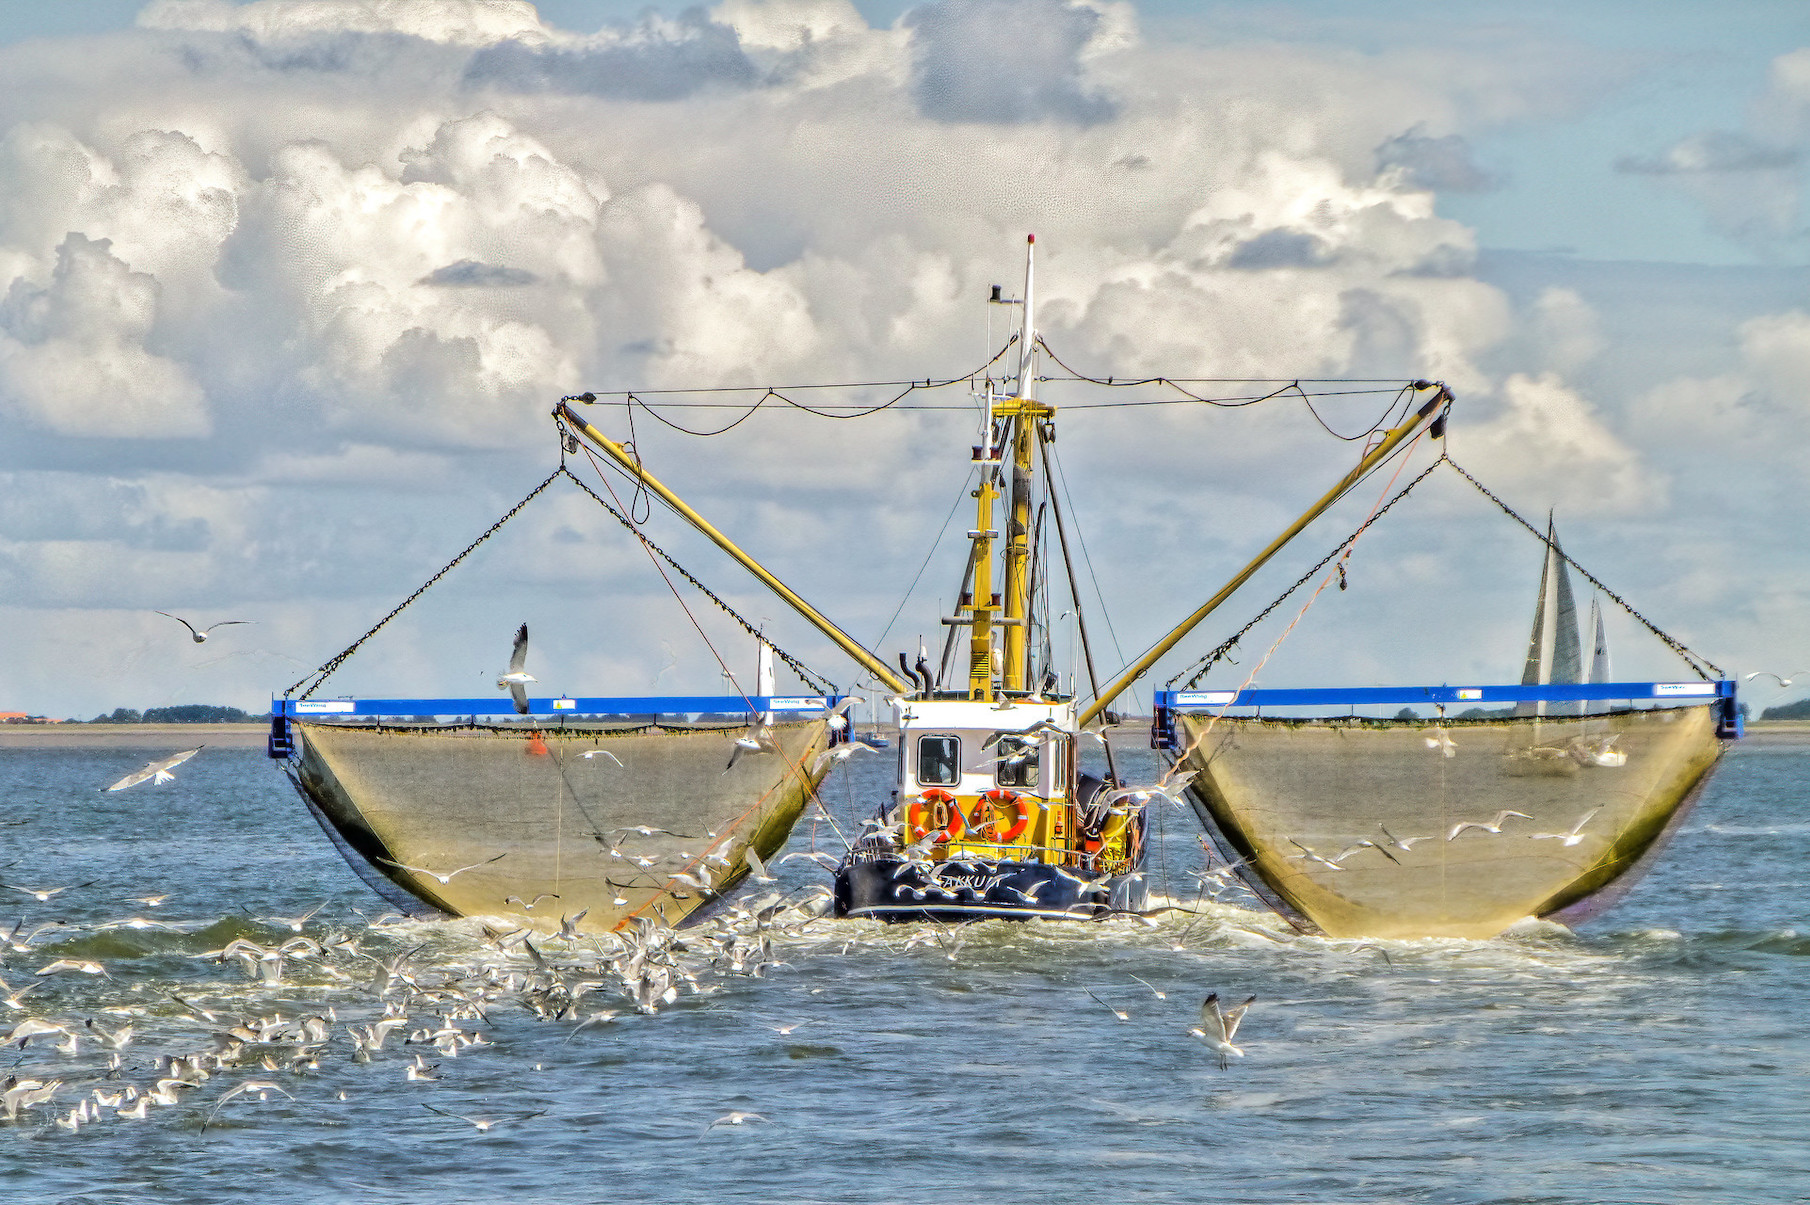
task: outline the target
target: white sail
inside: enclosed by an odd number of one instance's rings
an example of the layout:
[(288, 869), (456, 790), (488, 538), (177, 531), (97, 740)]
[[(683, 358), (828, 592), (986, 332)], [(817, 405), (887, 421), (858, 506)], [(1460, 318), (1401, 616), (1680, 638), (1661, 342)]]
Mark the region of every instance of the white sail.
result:
[[(1567, 566), (1561, 552), (1553, 520), (1549, 514), (1548, 545), (1544, 560), (1534, 621), (1521, 683), (1526, 686), (1552, 684), (1574, 684), (1582, 681), (1582, 659), (1575, 603)], [(1574, 714), (1580, 709), (1576, 704), (1523, 703), (1516, 706), (1516, 715)]]
[(1593, 649), (1587, 681), (1591, 683), (1603, 683), (1613, 680), (1609, 650), (1599, 600), (1594, 594), (1591, 601), (1590, 629), (1593, 633)]

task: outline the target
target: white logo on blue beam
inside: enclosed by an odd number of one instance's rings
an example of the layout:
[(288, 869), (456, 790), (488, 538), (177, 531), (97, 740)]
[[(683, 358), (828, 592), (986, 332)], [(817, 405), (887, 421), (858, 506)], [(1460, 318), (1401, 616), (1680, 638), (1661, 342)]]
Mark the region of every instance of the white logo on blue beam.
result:
[(1677, 697), (1682, 696), (1691, 697), (1712, 696), (1716, 694), (1716, 684), (1707, 682), (1696, 682), (1692, 683), (1655, 683), (1653, 687), (1654, 697)]
[(816, 709), (822, 709), (826, 704), (826, 700), (822, 697), (773, 697), (770, 702), (770, 709), (777, 711), (792, 711)]
[(562, 697), (552, 701), (552, 708), (555, 710), (574, 710), (576, 707), (576, 701), (571, 698), (566, 698)]
[(355, 712), (355, 703), (351, 700), (299, 700), (293, 706), (296, 714), (325, 714), (334, 713), (349, 714)]
[(1174, 705), (1179, 707), (1224, 705), (1232, 702), (1236, 692), (1222, 691), (1220, 692), (1179, 692), (1174, 697)]

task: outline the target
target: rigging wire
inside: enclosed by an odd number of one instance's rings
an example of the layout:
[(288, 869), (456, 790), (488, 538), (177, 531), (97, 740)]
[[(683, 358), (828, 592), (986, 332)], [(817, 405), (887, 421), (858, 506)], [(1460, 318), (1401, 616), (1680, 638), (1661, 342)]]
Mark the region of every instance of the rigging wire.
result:
[(437, 572), (345, 649), (283, 691), (286, 698), (307, 683), (307, 688), (298, 698), (306, 700), (366, 642), (512, 519), (535, 498), (562, 475), (570, 475), (564, 464), (563, 442), (559, 466), (508, 511)]
[(1683, 660), (1702, 680), (1709, 681), (1711, 672), (1718, 678), (1724, 677), (1724, 670), (1665, 632), (1561, 549), (1534, 525), (1514, 510), (1467, 471), (1447, 456), (1443, 460), (1481, 493), (1548, 547), (1595, 587), (1645, 627)]
[[(772, 647), (776, 656), (813, 689), (826, 695), (837, 693), (835, 687), (825, 678), (808, 669), (795, 657), (766, 637), (763, 630), (755, 626), (688, 571), (642, 532), (639, 524), (606, 501), (586, 484), (568, 471), (567, 475), (586, 493), (601, 505), (636, 537), (652, 557), (656, 554), (741, 626), (745, 631)], [(589, 449), (580, 445), (595, 470), (599, 463)], [(599, 476), (613, 499), (616, 495), (599, 468)]]
[(876, 649), (883, 645), (891, 629), (911, 597), (948, 531), (949, 526), (964, 498), (968, 496), (968, 486), (975, 478), (975, 468), (971, 466), (961, 486), (957, 492), (956, 499), (938, 532), (936, 538), (901, 599), (879, 636), (870, 647)]
[[(1246, 674), (1243, 681), (1214, 713), (1198, 735), (1172, 759), (1178, 767), (1204, 744), (1214, 728), (1236, 703), (1239, 694), (1249, 687), (1334, 579), (1334, 573), (1327, 573), (1293, 618)], [(1389, 458), (1398, 462), (1395, 471), (1379, 494), (1364, 522), (1350, 540), (1355, 541), (1383, 511), (1385, 499), (1411, 458), (1414, 449), (1426, 433), (1424, 429), (1405, 445), (1405, 454)], [(1391, 505), (1446, 459), (1442, 448), (1440, 458), (1395, 499), (1389, 500)]]
[[(688, 619), (722, 669), (726, 681), (732, 684), (752, 714), (758, 711), (751, 698), (729, 668), (723, 657), (702, 627), (652, 550), (651, 542), (643, 538), (641, 542), (651, 562), (659, 573)], [(611, 496), (620, 507), (621, 503), (589, 448), (581, 445), (581, 449)]]
[[(1075, 525), (1077, 541), (1081, 548), (1083, 562), (1086, 566), (1100, 604), (1100, 612), (1113, 645), (1113, 652), (1123, 661), (1123, 652), (1110, 617), (1102, 589), (1088, 551), (1078, 520)], [(1075, 515), (1075, 509), (1059, 456), (1051, 449), (1050, 462), (1069, 515)], [(1133, 703), (1137, 703), (1135, 684), (1132, 690)]]

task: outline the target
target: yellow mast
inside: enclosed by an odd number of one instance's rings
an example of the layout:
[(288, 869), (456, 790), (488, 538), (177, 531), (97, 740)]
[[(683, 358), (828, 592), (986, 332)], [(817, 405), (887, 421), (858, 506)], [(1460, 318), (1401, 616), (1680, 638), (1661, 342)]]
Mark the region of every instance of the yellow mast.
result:
[[(990, 399), (986, 439), (992, 443), (994, 420), (1005, 420), (1011, 467), (1011, 494), (1002, 554), (1002, 589), (997, 603), (992, 596), (993, 502), (1000, 496), (1001, 468), (987, 467), (977, 492), (976, 567), (971, 621), (969, 698), (991, 701), (997, 690), (1012, 694), (1028, 690), (1030, 600), (1028, 596), (1031, 556), (1031, 481), (1036, 426), (1054, 416), (1054, 409), (1037, 401), (1034, 311), (1034, 237), (1027, 235), (1027, 252), (1016, 388), (1010, 398)], [(992, 651), (994, 627), (1003, 627), (1001, 663), (995, 667)]]
[(761, 581), (865, 669), (897, 694), (911, 694), (915, 690), (874, 654), (858, 643), (737, 546), (651, 474), (622, 446), (599, 432), (562, 401), (555, 413), (574, 431), (582, 435)]
[(1332, 506), (1421, 426), (1442, 404), (1450, 400), (1450, 394), (1442, 385), (1435, 396), (1408, 419), (1396, 427), (1336, 485), (1250, 562), (1199, 609), (1182, 622), (1103, 691), (1079, 717), (1079, 724), (1086, 725), (1107, 708), (1114, 699), (1140, 677), (1202, 620), (1226, 600), (1277, 552), (1317, 517)]

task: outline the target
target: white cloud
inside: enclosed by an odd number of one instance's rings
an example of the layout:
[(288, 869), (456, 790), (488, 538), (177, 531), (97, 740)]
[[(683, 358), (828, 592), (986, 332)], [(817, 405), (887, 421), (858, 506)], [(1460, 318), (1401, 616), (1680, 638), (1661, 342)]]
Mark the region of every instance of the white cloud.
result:
[(1551, 373), (1533, 377), (1515, 373), (1503, 384), (1503, 408), (1495, 417), (1454, 434), (1452, 454), (1484, 480), (1516, 495), (1581, 516), (1626, 513), (1663, 504), (1666, 483), (1643, 467), (1637, 454), (1608, 428), (1586, 400)]
[[(1410, 71), (1411, 51), (1369, 56), (1279, 40), (1141, 41), (1130, 5), (1033, 0), (923, 6), (892, 29), (871, 29), (848, 0), (740, 0), (574, 36), (549, 29), (527, 4), (258, 2), (153, 4), (97, 84), (74, 45), (0, 97), (35, 114), (0, 131), (9, 186), (0, 211), (0, 407), (35, 455), (71, 462), (103, 412), (111, 435), (183, 436), (194, 460), (179, 464), (150, 439), (118, 456), (76, 530), (53, 524), (54, 497), (25, 498), (2, 556), (13, 596), (45, 609), (257, 600), (284, 655), (339, 639), (310, 607), (348, 628), (444, 559), (549, 465), (552, 400), (582, 389), (943, 376), (982, 361), (988, 284), (1018, 289), (1023, 234), (1038, 233), (1040, 328), (1076, 367), (1124, 375), (1438, 377), (1461, 395), (1455, 434), (1466, 462), (1504, 487), (1604, 514), (1665, 505), (1666, 486), (1610, 397), (1579, 382), (1601, 356), (1590, 304), (1554, 289), (1522, 305), (1475, 277), (1476, 234), (1439, 213), (1439, 190), (1483, 184), (1468, 151), (1476, 123), (1552, 111), (1559, 68), (1531, 52), (1461, 51), (1445, 72)], [(639, 414), (636, 436), (657, 471), (877, 631), (958, 489), (969, 414), (895, 411), (861, 425), (773, 411), (716, 440), (685, 440)], [(1301, 441), (1311, 421), (1295, 403), (1234, 415), (1195, 410), (1065, 416), (1065, 444), (1109, 580), (1138, 581), (1141, 538), (1186, 558), (1198, 534), (1173, 521), (1177, 499), (1241, 519), (1213, 548), (1228, 552), (1343, 470), (1350, 447)], [(534, 568), (611, 598), (650, 629), (624, 665), (673, 635), (641, 600), (621, 537), (549, 503), (484, 591)], [(1742, 387), (1787, 389), (1801, 371), (1795, 325), (1750, 327)], [(1329, 421), (1361, 431), (1388, 399), (1335, 402)], [(701, 429), (728, 423), (736, 411), (692, 409), (669, 416)], [(431, 641), (389, 664), (432, 675)], [(1792, 63), (1782, 59), (1775, 94), (1790, 96)], [(620, 436), (621, 410), (595, 412)]]
[(210, 422), (202, 393), (181, 364), (154, 354), (145, 346), (156, 325), (161, 289), (152, 275), (133, 271), (111, 251), (109, 241), (72, 233), (59, 248), (51, 278), (41, 286), (22, 276), (14, 278), (0, 306), (0, 408), (30, 425), (62, 434), (134, 438), (200, 437), (210, 432)]
[(241, 33), (266, 41), (326, 33), (399, 34), (455, 45), (484, 46), (508, 39), (545, 41), (549, 36), (530, 0), (258, 0), (241, 4), (225, 0), (155, 0), (139, 13), (138, 24), (147, 29), (218, 33)]

